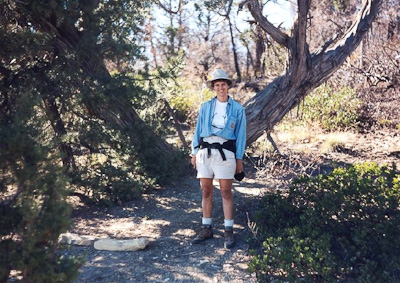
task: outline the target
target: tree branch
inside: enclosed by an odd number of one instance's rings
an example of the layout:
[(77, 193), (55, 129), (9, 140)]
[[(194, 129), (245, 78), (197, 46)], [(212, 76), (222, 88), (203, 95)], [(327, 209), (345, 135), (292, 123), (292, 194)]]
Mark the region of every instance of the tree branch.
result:
[(233, 2), (233, 0), (229, 0), (228, 6), (228, 10), (227, 11), (225, 6), (224, 8), (224, 12), (226, 13), (220, 13), (222, 12), (216, 11), (216, 13), (220, 16), (225, 18), (229, 18)]
[(311, 59), (306, 37), (307, 31), (307, 21), (308, 13), (310, 6), (310, 0), (298, 0), (298, 14), (292, 30), (292, 37), (289, 38), (289, 42), (288, 46), (289, 52), (288, 73), (291, 77), (291, 79), (293, 86), (296, 82), (301, 84), (305, 81), (307, 76), (311, 76), (310, 75), (307, 70), (311, 68)]
[(295, 37), (298, 37), (298, 41), (296, 45), (297, 50), (297, 54), (301, 57), (300, 58), (306, 59), (305, 58), (308, 52), (307, 47), (306, 35), (307, 27), (307, 17), (310, 5), (310, 0), (298, 0), (298, 19), (297, 23), (298, 31), (298, 35)]
[[(320, 50), (313, 54), (312, 57), (313, 73), (318, 74), (316, 78), (320, 79), (334, 72), (359, 45), (365, 34), (367, 33), (380, 9), (383, 0), (364, 0), (361, 8), (353, 24), (337, 43), (332, 48), (325, 50)], [(326, 47), (327, 43), (324, 44)]]
[(181, 9), (182, 4), (182, 0), (179, 0), (179, 5), (176, 11), (173, 11), (171, 7), (169, 8), (165, 6), (167, 5), (165, 5), (159, 0), (154, 0), (154, 2), (158, 5), (165, 11), (170, 14), (178, 14)]
[(226, 15), (229, 16), (232, 8), (233, 0), (229, 0), (228, 9), (226, 12)]
[(242, 2), (241, 5), (247, 4), (248, 8), (256, 22), (278, 43), (286, 47), (288, 47), (288, 41), (290, 37), (286, 34), (282, 32), (282, 31), (267, 20), (267, 18), (262, 15), (262, 9), (258, 0), (250, 0), (248, 1)]
[(309, 0), (298, 0), (299, 9), (298, 18), (294, 26), (292, 38), (283, 34), (280, 30), (275, 27), (271, 28), (270, 24), (262, 15), (260, 6), (257, 0), (249, 0), (247, 4), (254, 18), (267, 33), (279, 43), (288, 48), (289, 54), (289, 64), (284, 75), (278, 77), (270, 84), (266, 88), (259, 92), (245, 103), (247, 123), (247, 144), (251, 144), (265, 132), (271, 130), (292, 109), (298, 105), (307, 94), (324, 82), (344, 63), (346, 59), (357, 47), (370, 28), (379, 11), (382, 4), (383, 0), (365, 0), (356, 19), (351, 27), (347, 32), (330, 50), (329, 47), (333, 40), (329, 39), (321, 49), (309, 55), (308, 46), (306, 40), (306, 28), (307, 16), (309, 5)]

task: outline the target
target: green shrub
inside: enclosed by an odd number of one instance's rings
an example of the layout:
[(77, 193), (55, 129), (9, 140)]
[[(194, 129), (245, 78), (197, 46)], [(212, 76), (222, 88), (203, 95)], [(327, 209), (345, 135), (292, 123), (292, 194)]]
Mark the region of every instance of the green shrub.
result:
[(0, 282), (9, 282), (12, 269), (21, 276), (23, 282), (71, 282), (77, 275), (81, 259), (70, 255), (62, 255), (62, 251), (58, 245), (58, 236), (67, 230), (70, 225), (70, 207), (66, 200), (68, 179), (65, 174), (65, 169), (59, 166), (61, 159), (51, 148), (44, 143), (38, 142), (44, 140), (40, 125), (45, 123), (38, 114), (35, 119), (31, 119), (38, 101), (32, 98), (29, 93), (21, 91), (18, 96), (9, 93), (15, 102), (13, 106), (0, 113), (0, 257)]
[(349, 87), (345, 87), (335, 92), (329, 85), (322, 85), (305, 98), (303, 107), (302, 108), (302, 119), (310, 123), (315, 122), (319, 123), (323, 128), (329, 131), (332, 131), (351, 128), (356, 128), (357, 124), (359, 109), (361, 106), (361, 101), (356, 96), (355, 90)]
[(281, 192), (265, 196), (262, 200), (260, 209), (256, 216), (256, 222), (263, 242), (262, 253), (255, 256), (250, 265), (250, 269), (256, 272), (261, 282), (273, 279), (295, 281), (302, 279), (309, 281), (336, 281), (340, 279), (355, 279), (360, 282), (398, 282), (400, 278), (400, 219), (400, 175), (395, 173), (395, 168), (380, 167), (372, 163), (368, 163), (336, 169), (328, 175), (322, 175), (315, 177), (302, 177), (295, 180), (287, 193)]

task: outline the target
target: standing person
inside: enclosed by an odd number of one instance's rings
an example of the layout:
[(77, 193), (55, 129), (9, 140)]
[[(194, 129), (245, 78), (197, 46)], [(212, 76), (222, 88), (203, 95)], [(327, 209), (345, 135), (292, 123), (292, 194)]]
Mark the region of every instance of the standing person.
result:
[(225, 231), (224, 236), (224, 244), (225, 248), (232, 248), (235, 243), (233, 231), (234, 221), (234, 205), (232, 191), (232, 186), (234, 174), (243, 172), (243, 165), (242, 161), (244, 153), (246, 141), (246, 120), (245, 111), (242, 105), (232, 99), (228, 94), (228, 89), (232, 85), (232, 81), (224, 70), (218, 69), (213, 72), (212, 77), (207, 83), (210, 88), (215, 91), (216, 97), (202, 104), (199, 114), (192, 144), (192, 157), (191, 162), (197, 171), (197, 178), (199, 178), (202, 190), (202, 208), (203, 214), (201, 230), (192, 241), (193, 244), (197, 244), (205, 240), (213, 237), (212, 224), (212, 219), (213, 179), (219, 179), (220, 191), (222, 198)]

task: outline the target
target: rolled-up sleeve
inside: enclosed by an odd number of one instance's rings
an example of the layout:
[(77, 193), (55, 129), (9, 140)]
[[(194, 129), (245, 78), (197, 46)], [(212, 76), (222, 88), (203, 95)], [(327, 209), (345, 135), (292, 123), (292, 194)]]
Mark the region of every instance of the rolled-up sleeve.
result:
[(202, 123), (203, 117), (203, 111), (204, 113), (203, 107), (201, 107), (199, 113), (197, 120), (197, 122), (193, 138), (191, 146), (193, 155), (197, 154), (199, 148), (198, 148), (200, 140), (201, 129), (203, 122)]
[(237, 124), (235, 129), (236, 141), (236, 159), (243, 159), (244, 151), (245, 153), (246, 141), (246, 117), (245, 110), (243, 107), (238, 117)]

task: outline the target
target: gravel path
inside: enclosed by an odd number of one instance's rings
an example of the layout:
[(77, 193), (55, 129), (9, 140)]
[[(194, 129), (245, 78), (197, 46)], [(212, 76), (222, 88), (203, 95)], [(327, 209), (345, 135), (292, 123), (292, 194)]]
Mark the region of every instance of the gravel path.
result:
[(214, 238), (198, 245), (191, 245), (190, 241), (200, 226), (201, 214), (201, 193), (199, 183), (193, 176), (180, 183), (144, 194), (143, 199), (132, 202), (126, 205), (106, 209), (102, 208), (84, 208), (76, 210), (73, 217), (74, 225), (70, 232), (76, 233), (80, 235), (91, 235), (97, 238), (108, 237), (116, 239), (123, 239), (145, 237), (150, 239), (150, 243), (145, 250), (133, 252), (120, 252), (98, 251), (91, 247), (73, 247), (70, 252), (86, 256), (86, 262), (80, 269), (80, 273), (76, 282), (256, 282), (255, 274), (247, 272), (247, 265), (250, 259), (248, 240), (251, 236), (247, 223), (249, 215), (253, 213), (255, 201), (261, 193), (262, 185), (249, 178), (244, 182), (234, 184), (236, 246), (230, 250), (223, 249), (223, 223), (222, 202), (217, 183), (215, 181), (214, 200)]
[[(223, 217), (221, 199), (217, 184), (214, 193), (214, 238), (198, 245), (191, 245), (190, 241), (200, 226), (201, 216), (201, 193), (199, 183), (194, 177), (187, 178), (183, 181), (155, 191), (144, 193), (143, 198), (125, 205), (107, 209), (101, 208), (87, 208), (75, 209), (73, 217), (74, 225), (70, 232), (102, 238), (124, 239), (146, 237), (151, 241), (145, 250), (134, 252), (115, 252), (99, 251), (89, 247), (72, 247), (70, 252), (86, 256), (86, 262), (80, 269), (80, 273), (76, 282), (256, 282), (255, 274), (247, 273), (247, 265), (250, 259), (248, 240), (252, 237), (247, 222), (252, 219), (257, 201), (265, 191), (278, 189), (287, 185), (294, 176), (307, 170), (309, 164), (319, 166), (336, 162), (342, 164), (370, 161), (389, 164), (394, 163), (400, 168), (400, 135), (396, 132), (378, 132), (365, 134), (343, 133), (343, 146), (337, 150), (322, 154), (319, 149), (323, 140), (328, 140), (328, 135), (322, 136), (312, 143), (308, 140), (291, 143), (285, 140), (278, 145), (286, 157), (278, 160), (270, 159), (264, 169), (257, 173), (257, 178), (250, 173), (242, 183), (234, 183), (236, 246), (231, 250), (223, 249)], [(292, 152), (298, 147), (303, 147), (296, 154)], [(256, 164), (250, 160), (248, 166)]]

